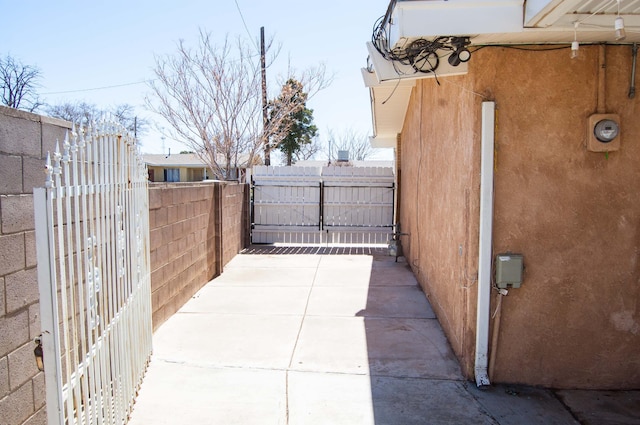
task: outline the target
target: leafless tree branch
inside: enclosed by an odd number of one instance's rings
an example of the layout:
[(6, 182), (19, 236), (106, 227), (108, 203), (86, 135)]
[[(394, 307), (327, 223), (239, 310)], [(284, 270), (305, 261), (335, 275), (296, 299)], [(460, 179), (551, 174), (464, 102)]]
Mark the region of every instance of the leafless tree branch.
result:
[[(285, 102), (265, 127), (262, 121), (261, 78), (258, 56), (251, 45), (239, 38), (232, 42), (227, 36), (221, 45), (215, 44), (210, 33), (201, 30), (198, 45), (192, 48), (180, 41), (174, 54), (156, 58), (155, 81), (150, 83), (151, 95), (145, 100), (148, 108), (163, 117), (169, 123), (169, 129), (164, 131), (166, 136), (185, 144), (208, 164), (218, 179), (230, 179), (232, 168), (240, 166), (250, 166), (260, 161), (259, 155), (262, 150), (276, 147), (283, 128), (281, 124), (287, 112), (299, 107), (295, 101)], [(311, 93), (326, 87), (323, 68), (302, 73), (301, 81), (312, 88)], [(270, 54), (269, 65), (276, 58)], [(273, 46), (270, 40), (268, 48)]]
[(333, 131), (329, 130), (327, 133), (328, 146), (325, 147), (325, 152), (332, 163), (338, 158), (338, 151), (349, 151), (350, 160), (365, 160), (375, 154), (375, 151), (371, 144), (367, 135), (363, 133), (360, 133), (350, 127), (342, 133), (336, 135)]
[(0, 58), (0, 88), (2, 92), (1, 102), (7, 106), (18, 109), (22, 109), (33, 112), (39, 108), (42, 104), (36, 92), (37, 87), (39, 87), (38, 81), (41, 77), (41, 71), (36, 67), (22, 64), (21, 62), (8, 55), (3, 59)]

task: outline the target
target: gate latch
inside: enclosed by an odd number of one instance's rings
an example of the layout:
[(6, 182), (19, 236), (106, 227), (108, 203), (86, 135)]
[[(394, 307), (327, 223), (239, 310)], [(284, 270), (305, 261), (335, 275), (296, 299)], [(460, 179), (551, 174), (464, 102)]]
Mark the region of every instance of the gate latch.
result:
[(35, 342), (36, 346), (34, 350), (34, 354), (36, 361), (37, 366), (39, 371), (44, 371), (43, 355), (43, 351), (41, 339), (41, 335), (34, 339), (34, 344)]

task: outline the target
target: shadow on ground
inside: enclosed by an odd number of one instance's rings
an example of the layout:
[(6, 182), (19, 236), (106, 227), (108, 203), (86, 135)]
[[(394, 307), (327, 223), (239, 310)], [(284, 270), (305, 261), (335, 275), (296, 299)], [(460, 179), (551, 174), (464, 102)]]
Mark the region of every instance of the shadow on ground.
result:
[[(571, 413), (550, 390), (497, 385), (486, 391), (478, 390), (463, 378), (458, 363), (426, 298), (407, 264), (387, 256), (383, 248), (311, 247), (258, 247), (248, 249), (229, 263), (222, 275), (207, 284), (154, 334), (154, 353), (132, 416), (131, 425), (194, 424), (392, 425), (435, 424), (578, 424)], [(579, 413), (590, 418), (600, 418), (586, 408), (580, 413), (580, 398), (571, 391), (561, 397)], [(625, 424), (638, 422), (610, 422)]]

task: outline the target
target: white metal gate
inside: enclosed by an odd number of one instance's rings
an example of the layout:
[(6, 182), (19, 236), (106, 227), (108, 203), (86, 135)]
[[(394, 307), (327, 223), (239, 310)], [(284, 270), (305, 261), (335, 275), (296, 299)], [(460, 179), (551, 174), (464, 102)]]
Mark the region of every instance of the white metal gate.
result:
[(67, 135), (62, 151), (57, 144), (55, 153), (46, 160), (46, 188), (34, 189), (34, 200), (42, 334), (40, 338), (44, 356), (48, 424), (123, 424), (127, 421), (151, 354), (151, 312), (147, 173), (134, 139), (118, 124), (103, 122), (96, 127)]
[(362, 167), (340, 166), (318, 167), (274, 167), (261, 166), (253, 168), (252, 243), (333, 244), (376, 244), (387, 243), (393, 231), (394, 207), (394, 178), (393, 169), (389, 167)]

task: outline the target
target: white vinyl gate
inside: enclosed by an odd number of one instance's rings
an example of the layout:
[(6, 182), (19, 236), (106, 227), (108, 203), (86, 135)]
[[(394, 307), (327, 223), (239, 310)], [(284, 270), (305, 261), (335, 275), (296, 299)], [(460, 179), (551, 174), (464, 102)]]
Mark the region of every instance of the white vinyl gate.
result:
[(43, 350), (48, 421), (49, 425), (76, 424), (126, 424), (151, 354), (151, 313), (147, 173), (134, 139), (118, 124), (104, 122), (95, 127), (67, 135), (62, 151), (56, 145), (56, 151), (46, 159), (46, 188), (34, 189), (34, 200), (42, 333), (39, 340)]
[(388, 242), (393, 232), (394, 220), (394, 178), (393, 169), (389, 167), (363, 167), (341, 166), (315, 167), (276, 167), (258, 166), (253, 170), (252, 243), (317, 244), (382, 244)]

